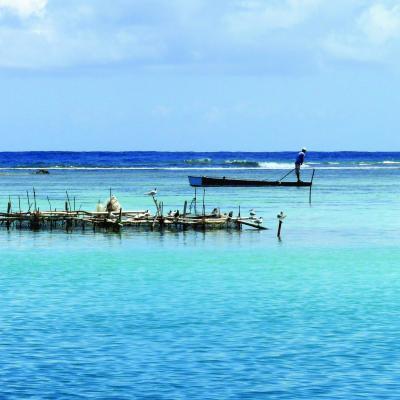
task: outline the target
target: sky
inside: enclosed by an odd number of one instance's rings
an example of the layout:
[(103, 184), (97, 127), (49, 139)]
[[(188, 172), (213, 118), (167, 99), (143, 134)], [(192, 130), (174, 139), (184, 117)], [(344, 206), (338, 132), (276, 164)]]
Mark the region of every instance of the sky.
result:
[(318, 151), (352, 150), (369, 151), (400, 151), (400, 112), (400, 2), (390, 0), (69, 0), (0, 0), (0, 126), (3, 151), (40, 150), (89, 150), (132, 151), (139, 150), (184, 151), (273, 151), (296, 150), (303, 146)]

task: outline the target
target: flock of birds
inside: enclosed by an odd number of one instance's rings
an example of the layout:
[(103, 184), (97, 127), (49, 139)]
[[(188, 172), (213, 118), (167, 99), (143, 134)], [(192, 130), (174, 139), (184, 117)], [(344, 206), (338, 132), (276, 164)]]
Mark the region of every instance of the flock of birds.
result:
[[(96, 211), (101, 212), (107, 211), (110, 212), (117, 212), (122, 208), (117, 198), (113, 194), (105, 206), (99, 201), (96, 208)], [(258, 217), (254, 209), (249, 209), (249, 219), (253, 222), (260, 225), (263, 221), (263, 217)], [(167, 215), (171, 217), (179, 217), (180, 213), (180, 210), (170, 210)], [(212, 216), (220, 217), (221, 215), (219, 208), (214, 208), (211, 213)], [(157, 188), (154, 189), (144, 194), (154, 198), (157, 194)], [(232, 211), (227, 214), (223, 214), (229, 217), (233, 217), (233, 213)], [(150, 215), (149, 210), (144, 211), (144, 215)], [(283, 215), (280, 217), (284, 218), (283, 213), (280, 213)]]
[(250, 219), (254, 222), (258, 224), (262, 224), (263, 220), (263, 218), (261, 217), (257, 217), (256, 213), (254, 209), (250, 209), (249, 213), (250, 217)]
[[(263, 218), (257, 216), (255, 211), (254, 209), (250, 209), (249, 214), (252, 221), (258, 224), (262, 224), (263, 220)], [(157, 196), (157, 188), (154, 188), (154, 189), (144, 194), (153, 197)], [(173, 210), (175, 211), (170, 210), (168, 214), (168, 216), (178, 217), (180, 214), (179, 215), (179, 210)], [(219, 214), (219, 210), (215, 208), (214, 209), (212, 213), (213, 215), (217, 215)]]

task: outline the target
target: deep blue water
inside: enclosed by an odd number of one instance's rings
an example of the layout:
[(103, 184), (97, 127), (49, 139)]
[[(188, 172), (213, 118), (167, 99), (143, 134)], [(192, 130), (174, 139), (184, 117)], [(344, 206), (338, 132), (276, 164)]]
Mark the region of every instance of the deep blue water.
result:
[[(216, 188), (206, 191), (207, 208), (219, 207), (223, 210), (246, 213), (253, 207), (264, 220), (268, 231), (166, 233), (125, 231), (119, 235), (90, 232), (25, 232), (0, 230), (0, 398), (15, 399), (397, 399), (400, 392), (400, 313), (400, 238), (399, 234), (400, 196), (400, 153), (319, 153), (309, 152), (303, 174), (308, 177), (312, 168), (317, 168), (312, 206), (308, 202), (308, 191), (300, 188)], [(219, 174), (221, 168), (231, 168), (231, 176), (263, 178), (282, 176), (292, 165), (296, 153), (147, 153), (0, 153), (0, 210), (4, 210), (10, 197), (14, 208), (27, 208), (26, 191), (35, 187), (39, 208), (46, 209), (51, 200), (53, 208), (63, 208), (67, 190), (80, 208), (94, 209), (98, 200), (108, 199), (110, 186), (125, 209), (152, 209), (152, 201), (144, 193), (155, 186), (166, 208), (179, 208), (194, 195), (187, 181), (187, 174)], [(283, 227), (282, 242), (276, 239), (276, 214), (282, 210), (288, 215)], [(49, 175), (36, 175), (33, 170), (39, 167), (52, 168)]]
[[(40, 168), (38, 167), (57, 168), (89, 167), (108, 168), (114, 167), (125, 168), (172, 168), (176, 167), (185, 168), (260, 168), (271, 169), (284, 168), (294, 160), (297, 152), (206, 152), (200, 153), (188, 152), (63, 152), (0, 152), (0, 168), (6, 168), (25, 167)], [(345, 167), (362, 168), (376, 166), (383, 166), (390, 167), (400, 163), (400, 152), (378, 152), (374, 153), (368, 152), (308, 152), (306, 159), (306, 165), (321, 168), (332, 168)]]

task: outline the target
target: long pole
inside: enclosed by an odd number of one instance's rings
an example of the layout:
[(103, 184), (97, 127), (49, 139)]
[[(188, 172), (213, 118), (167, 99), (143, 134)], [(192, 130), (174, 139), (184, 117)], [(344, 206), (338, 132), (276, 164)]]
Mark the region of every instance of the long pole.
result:
[(315, 169), (313, 169), (311, 180), (311, 182), (309, 192), (309, 204), (311, 204), (312, 200), (312, 190), (313, 180), (315, 172)]
[(50, 212), (52, 212), (52, 208), (50, 200), (48, 196), (47, 195), (48, 204), (49, 202)]
[(195, 190), (194, 205), (194, 212), (196, 216), (197, 214), (197, 189), (195, 186)]
[(66, 193), (68, 205), (68, 210), (71, 211), (72, 211), (70, 200), (69, 195), (67, 190)]
[(293, 169), (291, 170), (281, 178), (279, 179), (279, 183), (281, 181), (294, 171), (296, 169)]
[(205, 188), (203, 188), (203, 216), (205, 216)]
[(35, 189), (33, 186), (34, 205), (35, 213), (37, 210), (36, 195)]
[(28, 189), (26, 192), (27, 194), (28, 208), (28, 213), (30, 212), (31, 206), (29, 195)]

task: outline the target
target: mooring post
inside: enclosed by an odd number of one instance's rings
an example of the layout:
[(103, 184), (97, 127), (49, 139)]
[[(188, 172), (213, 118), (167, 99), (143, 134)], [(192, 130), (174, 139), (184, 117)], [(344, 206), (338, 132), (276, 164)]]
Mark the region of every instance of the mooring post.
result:
[(195, 186), (195, 190), (194, 188), (195, 192), (194, 203), (194, 212), (196, 216), (197, 214), (197, 189)]
[(202, 200), (203, 206), (203, 216), (205, 216), (205, 188), (203, 188), (203, 202)]
[(242, 217), (241, 216), (241, 208), (239, 204), (238, 218)]
[(21, 203), (20, 194), (18, 197), (19, 213), (20, 214), (19, 217), (19, 226), (21, 230), (22, 221), (21, 214), (22, 214), (21, 207)]
[(10, 196), (9, 199), (7, 207), (7, 220), (6, 225), (8, 231), (9, 229), (11, 224), (10, 219), (11, 208), (12, 208)]
[(315, 169), (313, 169), (310, 185), (309, 194), (309, 204), (311, 204), (312, 200), (312, 192), (313, 180), (315, 172)]
[(286, 214), (285, 216), (282, 210), (277, 216), (278, 222), (278, 229), (277, 236), (280, 240), (281, 238), (281, 230), (283, 222), (286, 217)]

